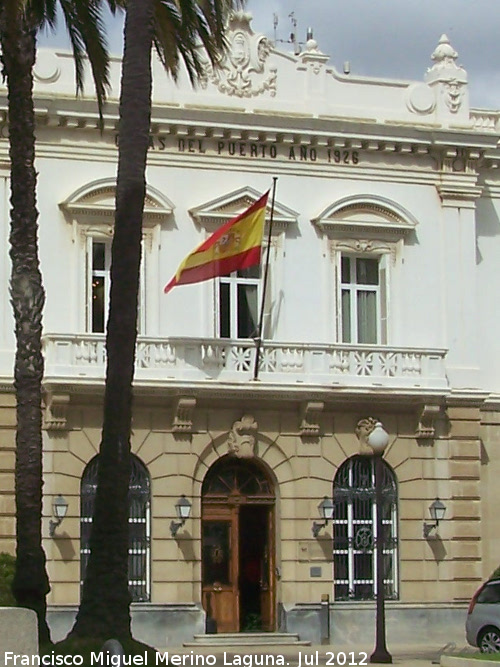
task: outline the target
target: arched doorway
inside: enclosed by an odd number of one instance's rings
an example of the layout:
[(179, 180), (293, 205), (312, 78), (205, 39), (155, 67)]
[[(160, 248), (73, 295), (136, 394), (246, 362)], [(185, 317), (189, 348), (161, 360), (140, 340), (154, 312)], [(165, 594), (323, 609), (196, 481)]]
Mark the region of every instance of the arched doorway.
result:
[(275, 627), (275, 554), (274, 514), (275, 500), (274, 486), (263, 466), (254, 459), (240, 459), (230, 455), (218, 460), (207, 473), (202, 488), (202, 600), (208, 618), (216, 621), (217, 632), (273, 631)]

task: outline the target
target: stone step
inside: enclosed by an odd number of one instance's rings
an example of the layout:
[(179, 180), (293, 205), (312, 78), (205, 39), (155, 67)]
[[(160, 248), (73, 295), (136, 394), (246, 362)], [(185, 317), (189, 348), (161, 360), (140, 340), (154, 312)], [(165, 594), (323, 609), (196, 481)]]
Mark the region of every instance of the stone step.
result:
[(312, 643), (308, 641), (301, 641), (299, 635), (291, 633), (283, 633), (275, 632), (259, 633), (224, 633), (195, 635), (192, 642), (186, 642), (182, 645), (186, 647), (207, 646), (226, 646), (228, 647), (241, 646), (308, 646)]

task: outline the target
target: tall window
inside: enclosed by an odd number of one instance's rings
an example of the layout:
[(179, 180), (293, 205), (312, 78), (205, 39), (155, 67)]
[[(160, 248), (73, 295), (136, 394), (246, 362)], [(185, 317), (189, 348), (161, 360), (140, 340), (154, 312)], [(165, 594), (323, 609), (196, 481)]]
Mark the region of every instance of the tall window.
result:
[(219, 328), (218, 335), (222, 338), (251, 338), (256, 336), (258, 332), (258, 322), (260, 303), (260, 286), (261, 266), (258, 265), (232, 273), (228, 276), (219, 278)]
[[(131, 470), (129, 482), (129, 551), (128, 564), (129, 590), (133, 602), (150, 601), (150, 480), (148, 472), (144, 465), (136, 456), (131, 455)], [(90, 552), (90, 534), (94, 510), (97, 481), (98, 455), (89, 462), (84, 471), (81, 484), (80, 555), (81, 584), (83, 582)]]
[(89, 330), (94, 333), (104, 333), (108, 310), (110, 279), (111, 255), (111, 240), (101, 240), (94, 238), (89, 238), (89, 242), (88, 257), (91, 264), (89, 272), (90, 286), (89, 292), (90, 302), (88, 306), (89, 324)]
[[(105, 333), (109, 307), (111, 260), (111, 251), (112, 239), (98, 236), (88, 236), (87, 241), (87, 330), (92, 333)], [(138, 303), (138, 332), (144, 331), (143, 319), (144, 315), (142, 306), (144, 299), (142, 292), (144, 283), (143, 275), (144, 271), (142, 261), (141, 266), (141, 280)]]
[(381, 285), (379, 265), (380, 260), (376, 258), (359, 257), (348, 255), (341, 255), (341, 324), (342, 342), (347, 343), (376, 344), (381, 341)]
[(397, 488), (395, 476), (391, 468), (383, 460), (383, 496), (384, 500), (382, 508), (378, 507), (375, 501), (375, 469), (373, 456), (354, 456), (346, 461), (338, 470), (333, 483), (333, 497), (335, 506), (333, 523), (334, 537), (333, 550), (334, 572), (334, 592), (336, 600), (364, 600), (373, 599), (377, 594), (375, 573), (377, 564), (376, 539), (377, 512), (382, 510), (383, 533), (381, 537), (383, 541), (384, 577), (385, 592), (388, 599), (398, 599), (398, 551), (397, 528)]

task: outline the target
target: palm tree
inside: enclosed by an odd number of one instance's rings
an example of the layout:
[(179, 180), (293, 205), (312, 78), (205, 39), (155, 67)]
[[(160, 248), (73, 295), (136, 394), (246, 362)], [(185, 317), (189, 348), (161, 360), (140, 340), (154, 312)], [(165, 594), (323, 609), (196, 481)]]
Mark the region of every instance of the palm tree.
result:
[[(18, 605), (32, 609), (37, 613), (40, 644), (51, 639), (45, 617), (47, 594), (50, 590), (41, 540), (42, 484), (42, 382), (44, 365), (41, 350), (42, 314), (45, 299), (38, 257), (35, 155), (35, 121), (33, 95), (33, 69), (35, 61), (37, 32), (44, 26), (55, 27), (57, 3), (53, 0), (0, 0), (0, 31), (1, 59), (8, 92), (9, 144), (11, 167), (11, 215), (10, 254), (12, 266), (10, 288), (15, 321), (16, 349), (14, 380), (17, 404), (16, 459), (15, 468), (16, 530), (16, 567), (12, 590)], [(98, 102), (101, 111), (108, 79), (108, 58), (104, 42), (99, 6), (91, 0), (63, 0), (61, 5), (72, 44), (76, 67), (77, 90), (81, 90), (83, 82), (83, 56), (85, 52), (89, 55), (96, 87)]]
[(110, 306), (107, 329), (107, 361), (103, 427), (101, 441), (95, 509), (90, 542), (91, 553), (88, 562), (79, 611), (71, 634), (82, 636), (126, 639), (130, 637), (130, 599), (128, 589), (128, 490), (130, 463), (130, 441), (139, 280), (141, 253), (142, 221), (146, 184), (145, 174), (150, 127), (152, 78), (151, 66), (153, 44), (167, 72), (175, 78), (182, 60), (193, 83), (203, 70), (199, 41), (214, 64), (225, 45), (224, 30), (229, 12), (238, 4), (237, 0), (126, 0), (126, 10), (120, 104), (119, 145), (115, 225), (112, 252)]

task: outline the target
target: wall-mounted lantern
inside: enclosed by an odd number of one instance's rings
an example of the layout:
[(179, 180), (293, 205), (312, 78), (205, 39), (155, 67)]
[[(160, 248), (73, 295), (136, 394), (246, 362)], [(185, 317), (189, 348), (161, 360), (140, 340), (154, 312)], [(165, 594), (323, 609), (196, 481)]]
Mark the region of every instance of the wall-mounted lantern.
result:
[(427, 538), (433, 530), (438, 528), (439, 522), (443, 520), (446, 512), (446, 507), (442, 501), (437, 497), (429, 507), (429, 512), (434, 523), (423, 523), (423, 537)]
[(318, 537), (320, 530), (326, 526), (331, 519), (332, 521), (334, 514), (334, 505), (333, 501), (329, 498), (325, 496), (323, 500), (319, 503), (318, 508), (319, 513), (320, 517), (325, 521), (319, 522), (314, 521), (312, 525), (312, 533), (314, 537)]
[(53, 538), (55, 535), (56, 528), (61, 524), (66, 515), (68, 508), (68, 503), (64, 497), (60, 494), (53, 500), (53, 513), (54, 519), (51, 519), (49, 523), (49, 536)]
[(171, 521), (170, 528), (171, 536), (175, 537), (180, 528), (184, 525), (186, 521), (190, 516), (192, 506), (190, 501), (186, 497), (185, 495), (181, 495), (181, 496), (176, 503), (175, 507), (178, 521)]

